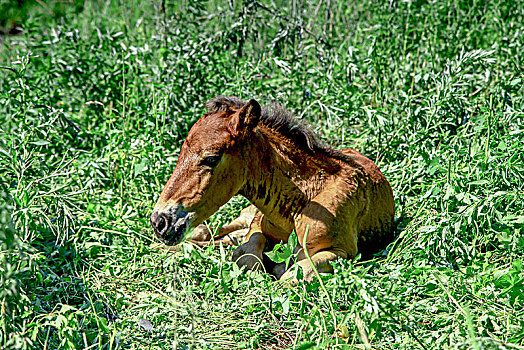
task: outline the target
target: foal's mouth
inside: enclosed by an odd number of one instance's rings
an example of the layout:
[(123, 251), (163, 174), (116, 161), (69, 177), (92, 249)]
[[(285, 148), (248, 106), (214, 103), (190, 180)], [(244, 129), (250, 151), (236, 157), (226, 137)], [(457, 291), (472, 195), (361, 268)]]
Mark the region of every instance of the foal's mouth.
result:
[(151, 214), (150, 221), (151, 225), (153, 228), (156, 236), (159, 241), (167, 245), (175, 245), (180, 243), (183, 239), (185, 234), (190, 228), (195, 217), (195, 213), (186, 211), (177, 206), (175, 210), (164, 212), (155, 211)]

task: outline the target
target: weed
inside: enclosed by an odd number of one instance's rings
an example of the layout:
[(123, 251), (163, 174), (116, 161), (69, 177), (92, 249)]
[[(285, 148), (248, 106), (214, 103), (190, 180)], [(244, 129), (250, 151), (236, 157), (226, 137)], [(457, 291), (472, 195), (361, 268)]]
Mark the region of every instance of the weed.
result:
[[(337, 1), (232, 1), (133, 2), (111, 1), (28, 3), (2, 11), (0, 30), (14, 34), (0, 39), (0, 348), (97, 348), (101, 349), (232, 348), (520, 349), (524, 347), (524, 294), (522, 264), (524, 253), (524, 78), (522, 74), (524, 5), (520, 2), (444, 1)], [(184, 244), (177, 253), (158, 249), (147, 219), (160, 191), (175, 166), (179, 149), (191, 125), (204, 113), (203, 102), (219, 94), (283, 102), (334, 147), (355, 147), (376, 161), (394, 188), (399, 226), (397, 240), (372, 260), (336, 261), (334, 275), (320, 275), (314, 282), (287, 289), (266, 274), (246, 273), (230, 261), (231, 248), (197, 248)], [(248, 202), (237, 196), (207, 221), (216, 228), (234, 218)], [(290, 258), (290, 244), (277, 253), (282, 261)]]

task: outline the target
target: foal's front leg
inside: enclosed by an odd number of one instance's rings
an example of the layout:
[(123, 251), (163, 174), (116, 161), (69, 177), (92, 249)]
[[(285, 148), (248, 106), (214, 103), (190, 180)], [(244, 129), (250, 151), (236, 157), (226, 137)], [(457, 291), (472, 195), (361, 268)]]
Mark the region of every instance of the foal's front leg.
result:
[(232, 259), (240, 267), (246, 266), (246, 270), (265, 270), (263, 253), (267, 243), (267, 239), (262, 232), (261, 225), (263, 214), (259, 212), (257, 212), (251, 222), (248, 234), (247, 235), (247, 240), (243, 243), (233, 252)]
[(196, 245), (204, 247), (211, 245), (217, 245), (221, 244), (228, 245), (240, 245), (240, 243), (244, 241), (248, 233), (250, 225), (253, 220), (254, 216), (258, 213), (258, 209), (252, 205), (250, 205), (242, 210), (239, 217), (238, 217), (228, 224), (218, 229), (218, 235), (213, 237), (208, 227), (202, 224), (197, 226), (192, 233), (187, 239), (190, 242)]

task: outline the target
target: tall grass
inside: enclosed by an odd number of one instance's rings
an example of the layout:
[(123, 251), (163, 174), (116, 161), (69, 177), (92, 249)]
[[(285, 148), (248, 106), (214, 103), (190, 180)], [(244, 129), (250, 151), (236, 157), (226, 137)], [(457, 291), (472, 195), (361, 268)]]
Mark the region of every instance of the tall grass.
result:
[[(519, 2), (441, 1), (362, 1), (358, 2), (240, 1), (207, 1), (189, 2), (156, 1), (152, 2), (97, 1), (50, 6), (34, 3), (11, 20), (24, 28), (20, 35), (0, 37), (0, 307), (0, 348), (76, 349), (87, 348), (235, 348), (516, 349), (524, 347), (524, 213), (524, 85), (522, 72), (524, 5)], [(204, 112), (203, 102), (219, 94), (282, 102), (335, 147), (354, 147), (375, 160), (393, 185), (397, 207), (398, 237), (383, 254), (370, 261), (338, 261), (335, 274), (296, 288), (285, 288), (265, 274), (245, 274), (230, 262), (230, 248), (200, 249), (185, 245), (178, 253), (158, 249), (147, 220), (152, 206), (175, 165), (179, 149), (190, 127)], [(236, 197), (208, 221), (214, 227), (233, 219), (248, 202)]]

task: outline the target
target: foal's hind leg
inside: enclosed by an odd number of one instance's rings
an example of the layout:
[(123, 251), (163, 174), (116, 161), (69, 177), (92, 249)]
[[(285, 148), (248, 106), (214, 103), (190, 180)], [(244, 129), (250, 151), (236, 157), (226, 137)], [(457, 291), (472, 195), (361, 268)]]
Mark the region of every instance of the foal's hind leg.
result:
[[(333, 273), (333, 268), (330, 263), (340, 258), (346, 258), (345, 254), (342, 254), (342, 252), (328, 251), (321, 251), (312, 256), (311, 259), (313, 266), (312, 266), (310, 261), (306, 258), (299, 261), (294, 265), (298, 265), (302, 268), (303, 276), (303, 280), (309, 281), (313, 280), (315, 276), (314, 266), (319, 273)], [(280, 278), (280, 280), (291, 280), (293, 284), (298, 282), (294, 276), (294, 268), (293, 266), (285, 272)]]
[[(358, 225), (357, 218), (363, 206), (354, 193), (358, 189), (342, 181), (335, 181), (319, 194), (305, 207), (295, 221), (295, 228), (298, 240), (302, 248), (307, 247), (313, 266), (307, 258), (305, 251), (301, 251), (297, 257), (297, 264), (302, 268), (305, 281), (310, 281), (315, 277), (314, 266), (319, 272), (332, 273), (333, 269), (330, 263), (340, 258), (346, 259), (357, 254), (357, 229)], [(281, 280), (293, 278), (293, 268), (281, 276)]]

